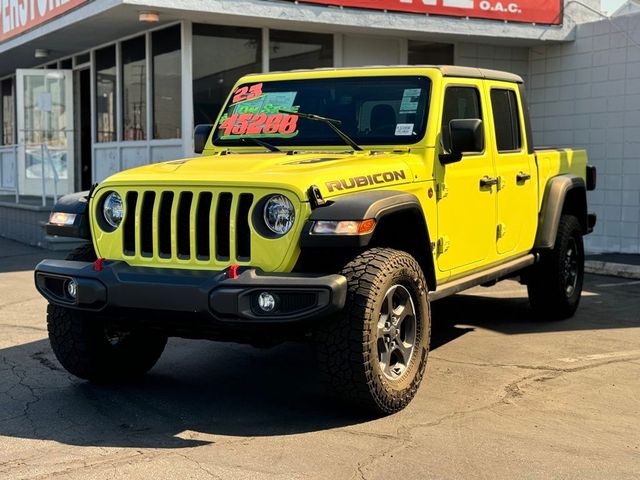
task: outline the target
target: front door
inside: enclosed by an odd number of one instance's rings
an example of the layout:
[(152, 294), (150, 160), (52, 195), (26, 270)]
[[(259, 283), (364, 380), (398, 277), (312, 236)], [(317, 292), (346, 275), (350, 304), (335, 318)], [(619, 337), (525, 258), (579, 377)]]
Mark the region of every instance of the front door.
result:
[[(485, 128), (485, 146), (482, 152), (467, 152), (460, 162), (443, 166), (439, 164), (436, 170), (438, 203), (438, 222), (437, 261), (439, 270), (450, 272), (453, 277), (458, 273), (456, 269), (465, 271), (491, 263), (495, 258), (496, 198), (496, 188), (487, 182), (495, 177), (495, 170)], [(475, 81), (455, 80), (454, 84), (447, 85), (444, 95), (441, 127), (441, 150), (448, 153), (450, 144), (449, 133), (449, 122), (456, 119), (481, 119), (486, 123), (489, 116), (483, 92)]]
[(57, 196), (74, 191), (74, 160), (72, 70), (64, 70), (18, 69), (16, 76), (17, 122), (21, 193), (28, 195), (43, 196)]

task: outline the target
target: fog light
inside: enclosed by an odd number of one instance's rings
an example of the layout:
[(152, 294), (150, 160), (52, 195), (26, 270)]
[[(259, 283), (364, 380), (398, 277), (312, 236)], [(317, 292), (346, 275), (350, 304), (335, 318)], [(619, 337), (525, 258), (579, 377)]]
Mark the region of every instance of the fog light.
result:
[(67, 284), (67, 292), (70, 297), (74, 299), (78, 298), (77, 297), (77, 282), (73, 279), (71, 279)]
[(258, 297), (258, 304), (263, 312), (270, 312), (274, 310), (276, 306), (276, 301), (275, 297), (271, 294), (266, 292), (262, 292)]

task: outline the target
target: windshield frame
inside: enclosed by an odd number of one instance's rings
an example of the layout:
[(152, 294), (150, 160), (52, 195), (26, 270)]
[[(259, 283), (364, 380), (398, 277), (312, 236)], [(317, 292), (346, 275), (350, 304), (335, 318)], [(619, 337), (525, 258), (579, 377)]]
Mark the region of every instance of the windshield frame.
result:
[[(277, 76), (269, 79), (269, 74), (258, 75), (241, 78), (232, 89), (218, 115), (209, 140), (211, 146), (215, 149), (241, 148), (248, 149), (247, 144), (241, 139), (253, 137), (249, 135), (240, 135), (232, 139), (222, 139), (218, 132), (225, 113), (231, 107), (234, 94), (242, 87), (249, 86), (259, 83), (266, 84), (271, 83), (324, 82), (334, 80), (339, 81), (343, 80), (380, 81), (386, 79), (400, 80), (408, 78), (421, 83), (420, 88), (427, 93), (424, 100), (422, 128), (414, 136), (396, 135), (397, 141), (390, 135), (383, 141), (372, 142), (368, 139), (360, 136), (353, 139), (362, 147), (388, 147), (411, 146), (417, 145), (424, 140), (429, 128), (434, 86), (434, 80), (423, 71), (419, 73), (414, 71), (406, 73), (400, 72), (377, 74), (322, 76), (310, 76), (299, 78), (284, 78)], [(345, 148), (345, 143), (338, 135), (332, 134), (327, 125), (327, 136), (321, 141), (290, 142), (291, 138), (283, 138), (275, 136), (254, 136), (281, 149), (316, 148)], [(303, 122), (310, 122), (310, 120), (299, 118)], [(302, 113), (318, 114), (318, 112), (307, 112)]]

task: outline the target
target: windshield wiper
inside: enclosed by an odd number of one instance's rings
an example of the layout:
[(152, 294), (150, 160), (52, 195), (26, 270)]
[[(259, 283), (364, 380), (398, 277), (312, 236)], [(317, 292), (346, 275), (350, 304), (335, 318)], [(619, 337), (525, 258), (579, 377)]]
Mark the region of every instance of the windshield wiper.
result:
[(252, 142), (267, 149), (272, 152), (282, 152), (280, 149), (275, 146), (256, 138), (252, 137), (242, 137), (241, 140), (243, 142)]
[(279, 109), (280, 112), (285, 113), (291, 115), (296, 115), (302, 118), (310, 120), (322, 122), (329, 126), (344, 142), (350, 146), (356, 151), (362, 151), (363, 149), (352, 139), (348, 135), (338, 128), (338, 127), (342, 122), (339, 120), (321, 116), (320, 115), (298, 112)]

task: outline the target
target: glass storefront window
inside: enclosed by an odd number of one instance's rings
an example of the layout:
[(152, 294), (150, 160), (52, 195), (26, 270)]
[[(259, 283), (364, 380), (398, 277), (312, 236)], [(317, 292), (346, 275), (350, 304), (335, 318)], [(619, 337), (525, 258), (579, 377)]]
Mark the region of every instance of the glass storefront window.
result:
[(87, 51), (87, 53), (83, 53), (75, 56), (75, 66), (80, 65), (91, 62), (90, 61), (90, 55)]
[(14, 126), (15, 122), (14, 107), (14, 94), (13, 79), (4, 79), (0, 84), (0, 96), (1, 98), (0, 113), (1, 126), (0, 145), (10, 145), (14, 143)]
[(261, 29), (198, 24), (193, 24), (193, 88), (194, 116), (195, 124), (213, 124), (231, 88), (240, 77), (246, 74), (260, 72), (262, 68), (261, 41)]
[(96, 138), (97, 142), (111, 142), (116, 141), (116, 53), (114, 45), (95, 51), (96, 81), (96, 123), (97, 127)]
[(146, 100), (146, 66), (145, 37), (141, 36), (122, 42), (121, 47), (122, 63), (123, 137), (123, 141), (145, 140), (147, 131), (146, 116), (147, 109)]
[(180, 24), (175, 26), (152, 33), (153, 86), (153, 139), (172, 139), (181, 138), (181, 34)]
[(333, 66), (333, 35), (277, 30), (269, 30), (269, 37), (270, 41), (269, 50), (270, 54), (269, 67), (270, 71), (278, 71), (298, 69), (309, 69)]

